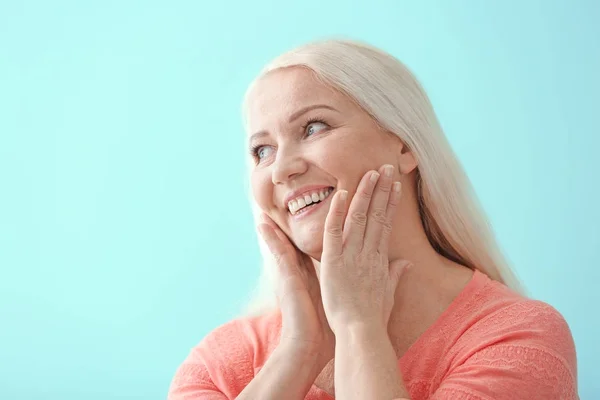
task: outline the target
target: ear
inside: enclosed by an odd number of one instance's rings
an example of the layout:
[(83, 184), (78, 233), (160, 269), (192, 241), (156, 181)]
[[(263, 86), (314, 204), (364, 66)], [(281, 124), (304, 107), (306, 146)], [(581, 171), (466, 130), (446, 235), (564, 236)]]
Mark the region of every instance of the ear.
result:
[(413, 153), (404, 143), (400, 143), (398, 148), (397, 159), (398, 164), (401, 174), (405, 175), (409, 174), (414, 171), (418, 167), (418, 163)]

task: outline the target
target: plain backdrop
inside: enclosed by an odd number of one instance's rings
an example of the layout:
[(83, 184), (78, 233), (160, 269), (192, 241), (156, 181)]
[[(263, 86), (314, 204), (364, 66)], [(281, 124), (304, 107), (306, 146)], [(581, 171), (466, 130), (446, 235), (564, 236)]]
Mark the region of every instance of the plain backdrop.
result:
[(532, 297), (551, 303), (567, 318), (577, 345), (581, 399), (600, 398), (599, 349), (599, 318), (600, 182), (600, 97), (600, 1), (496, 1), (304, 0), (300, 2), (265, 0), (217, 2), (189, 1), (1, 1), (0, 6), (0, 398), (9, 400), (50, 399), (164, 399), (174, 372), (193, 346), (214, 328), (234, 317), (246, 300), (261, 267), (248, 201), (244, 159), (246, 150), (240, 108), (244, 90), (263, 64), (283, 51), (313, 39), (336, 36), (365, 40), (394, 54), (414, 71), (428, 92), (446, 132), (474, 184), (503, 247)]

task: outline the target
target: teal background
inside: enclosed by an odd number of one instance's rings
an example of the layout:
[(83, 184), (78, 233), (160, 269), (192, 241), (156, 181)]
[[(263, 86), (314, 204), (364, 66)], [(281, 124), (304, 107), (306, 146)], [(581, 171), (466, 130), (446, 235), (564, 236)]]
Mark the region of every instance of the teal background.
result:
[(600, 6), (598, 1), (316, 1), (289, 2), (263, 0), (227, 2), (170, 1), (56, 1), (1, 1), (0, 6), (0, 399), (164, 399), (172, 376), (189, 351), (206, 333), (236, 315), (259, 273), (259, 253), (247, 199), (244, 166), (245, 145), (239, 107), (246, 87), (265, 62), (283, 51), (312, 39), (338, 35), (365, 40), (396, 55), (415, 72), (429, 93), (443, 126), (486, 207), (501, 243), (532, 296), (548, 302), (562, 312), (572, 328), (578, 352), (581, 399), (600, 398), (598, 257), (600, 246), (599, 134)]

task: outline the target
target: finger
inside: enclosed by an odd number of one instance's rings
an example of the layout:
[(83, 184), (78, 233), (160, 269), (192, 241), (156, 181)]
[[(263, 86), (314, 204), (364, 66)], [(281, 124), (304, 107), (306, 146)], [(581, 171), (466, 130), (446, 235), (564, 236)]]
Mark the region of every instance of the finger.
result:
[(401, 182), (397, 181), (392, 185), (392, 190), (390, 195), (385, 219), (386, 219), (379, 244), (379, 252), (384, 255), (388, 255), (390, 239), (391, 239), (391, 233), (393, 225), (393, 220), (397, 210), (400, 200), (402, 193), (402, 187)]
[(373, 249), (379, 249), (382, 234), (386, 226), (387, 221), (386, 216), (392, 184), (394, 169), (393, 165), (384, 165), (381, 169), (381, 176), (375, 188), (368, 213), (366, 230), (364, 242), (365, 247)]
[(365, 232), (367, 224), (367, 215), (375, 187), (380, 175), (377, 171), (369, 171), (362, 178), (350, 203), (344, 227), (344, 239), (349, 246), (355, 246), (360, 250), (363, 245), (365, 236)]
[(343, 250), (343, 227), (347, 208), (346, 206), (348, 194), (347, 190), (338, 190), (333, 196), (330, 209), (326, 217), (324, 230), (323, 245), (323, 254), (330, 256), (338, 256), (342, 254)]
[(276, 229), (267, 223), (261, 223), (258, 227), (260, 233), (276, 261), (277, 267), (283, 278), (288, 277), (297, 273), (297, 260), (291, 244), (286, 240), (282, 240), (281, 236), (277, 233)]
[(263, 213), (261, 215), (261, 220), (265, 223), (269, 225), (275, 232), (281, 241), (285, 244), (289, 243), (290, 247), (294, 247), (294, 246), (291, 242), (291, 241), (288, 237), (281, 229), (267, 214)]
[(267, 245), (270, 251), (275, 258), (278, 263), (280, 262), (281, 258), (285, 255), (286, 251), (284, 244), (278, 236), (272, 226), (266, 223), (260, 223), (258, 227), (259, 232)]

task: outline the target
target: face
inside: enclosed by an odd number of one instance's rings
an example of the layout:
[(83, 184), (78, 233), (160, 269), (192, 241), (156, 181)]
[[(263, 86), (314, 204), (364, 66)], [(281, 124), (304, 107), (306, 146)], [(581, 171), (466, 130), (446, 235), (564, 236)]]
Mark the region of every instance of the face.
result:
[(368, 170), (377, 170), (385, 163), (397, 166), (402, 144), (398, 137), (380, 128), (371, 116), (345, 95), (317, 80), (311, 71), (304, 68), (290, 68), (274, 71), (261, 78), (250, 94), (248, 116), (249, 147), (254, 159), (254, 165), (251, 175), (251, 184), (254, 197), (261, 209), (278, 224), (299, 249), (315, 259), (320, 260), (325, 219), (330, 206), (331, 194), (340, 189), (347, 190), (351, 200), (361, 179)]

